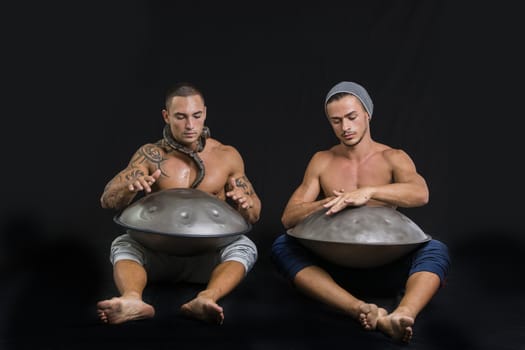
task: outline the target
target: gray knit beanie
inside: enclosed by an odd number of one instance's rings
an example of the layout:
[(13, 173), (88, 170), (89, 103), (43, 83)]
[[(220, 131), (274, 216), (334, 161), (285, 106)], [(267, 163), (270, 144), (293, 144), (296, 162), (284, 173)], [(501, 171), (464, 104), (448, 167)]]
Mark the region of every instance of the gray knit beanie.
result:
[(359, 99), (370, 116), (372, 118), (373, 107), (373, 103), (368, 93), (364, 87), (354, 82), (343, 81), (333, 86), (330, 90), (326, 96), (325, 101), (325, 108), (329, 99), (334, 95), (343, 92), (351, 94), (355, 96)]

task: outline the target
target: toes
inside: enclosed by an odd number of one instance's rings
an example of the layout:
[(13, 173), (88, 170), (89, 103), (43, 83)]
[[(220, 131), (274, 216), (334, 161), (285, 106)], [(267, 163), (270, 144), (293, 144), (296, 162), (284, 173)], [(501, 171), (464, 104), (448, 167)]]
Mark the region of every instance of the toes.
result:
[(372, 304), (368, 304), (364, 303), (365, 304), (361, 304), (359, 307), (360, 312), (366, 314), (370, 313), (372, 310)]
[(105, 312), (101, 311), (99, 311), (98, 314), (99, 318), (102, 322), (107, 323), (108, 321), (108, 317)]
[(405, 328), (410, 327), (414, 324), (413, 320), (407, 317), (404, 317), (400, 319), (399, 322), (401, 326), (401, 327)]

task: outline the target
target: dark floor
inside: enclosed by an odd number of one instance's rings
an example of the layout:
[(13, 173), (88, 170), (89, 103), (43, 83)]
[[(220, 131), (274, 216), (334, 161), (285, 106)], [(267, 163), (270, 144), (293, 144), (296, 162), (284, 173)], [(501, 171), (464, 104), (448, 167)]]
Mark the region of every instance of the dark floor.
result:
[[(407, 345), (396, 344), (378, 332), (365, 332), (353, 321), (297, 293), (276, 273), (263, 248), (258, 263), (239, 287), (220, 302), (225, 309), (226, 320), (222, 326), (215, 326), (184, 318), (177, 311), (180, 304), (192, 297), (199, 287), (194, 285), (158, 285), (147, 287), (144, 299), (156, 306), (157, 316), (153, 319), (115, 326), (100, 324), (95, 313), (95, 301), (113, 296), (115, 292), (108, 263), (99, 261), (86, 250), (77, 249), (72, 242), (58, 243), (34, 260), (19, 259), (10, 261), (9, 269), (4, 269), (1, 286), (1, 328), (0, 349), (256, 349), (487, 349), (525, 349), (525, 286), (522, 278), (524, 247), (513, 241), (495, 243), (482, 239), (475, 244), (455, 245), (452, 250), (454, 258), (447, 286), (441, 290), (417, 319), (413, 341)], [(368, 299), (389, 308), (396, 302), (395, 295)], [(72, 268), (74, 261), (83, 261), (76, 268)]]

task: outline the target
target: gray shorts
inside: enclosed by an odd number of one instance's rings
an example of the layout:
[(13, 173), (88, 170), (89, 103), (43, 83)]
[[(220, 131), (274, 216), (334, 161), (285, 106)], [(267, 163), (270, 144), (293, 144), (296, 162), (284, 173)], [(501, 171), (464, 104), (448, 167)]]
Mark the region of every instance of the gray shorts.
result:
[(238, 239), (216, 251), (208, 253), (192, 256), (176, 256), (153, 251), (145, 247), (126, 233), (115, 238), (111, 245), (110, 260), (113, 265), (120, 260), (132, 260), (144, 266), (148, 274), (148, 280), (154, 281), (165, 280), (169, 280), (175, 282), (207, 283), (214, 268), (219, 264), (226, 261), (236, 261), (244, 265), (246, 275), (251, 270), (257, 259), (258, 255), (256, 246), (246, 235), (241, 235)]

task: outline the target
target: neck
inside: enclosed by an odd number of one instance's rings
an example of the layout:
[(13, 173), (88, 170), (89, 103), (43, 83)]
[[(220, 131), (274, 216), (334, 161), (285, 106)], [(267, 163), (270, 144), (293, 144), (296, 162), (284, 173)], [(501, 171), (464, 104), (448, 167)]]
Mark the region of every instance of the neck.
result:
[(340, 144), (342, 152), (350, 159), (360, 160), (368, 157), (370, 153), (373, 148), (373, 141), (369, 138), (364, 137), (357, 143), (350, 145), (346, 144), (343, 142)]
[(163, 136), (167, 143), (174, 149), (178, 150), (181, 148), (187, 149), (187, 152), (201, 152), (204, 148), (206, 143), (206, 139), (210, 136), (210, 132), (208, 127), (204, 126), (200, 136), (197, 142), (195, 149), (192, 149), (193, 147), (186, 146), (178, 142), (173, 136), (171, 132), (170, 128), (168, 124), (166, 124), (163, 131)]

